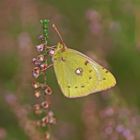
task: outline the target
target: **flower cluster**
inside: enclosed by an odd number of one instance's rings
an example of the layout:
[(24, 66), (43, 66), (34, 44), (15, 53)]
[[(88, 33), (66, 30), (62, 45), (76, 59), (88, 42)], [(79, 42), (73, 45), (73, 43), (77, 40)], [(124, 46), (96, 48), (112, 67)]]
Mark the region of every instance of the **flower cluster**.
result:
[(100, 112), (100, 116), (104, 121), (104, 123), (102, 127), (102, 130), (104, 138), (108, 139), (109, 137), (112, 140), (124, 139), (127, 140), (133, 140), (138, 139), (140, 138), (138, 134), (139, 132), (138, 133), (139, 128), (140, 116), (139, 116), (134, 112), (136, 111), (131, 110), (126, 107), (116, 108), (112, 107), (108, 107), (106, 108)]
[(96, 139), (96, 140), (101, 139), (108, 140), (136, 140), (140, 139), (140, 133), (139, 135), (140, 126), (139, 128), (140, 119), (140, 115), (139, 115), (137, 110), (129, 107), (126, 105), (113, 104), (103, 107), (99, 107), (99, 104), (97, 103), (93, 103), (93, 101), (90, 101), (86, 102), (83, 115), (84, 123), (86, 127), (86, 129), (85, 136), (87, 140), (91, 140)]
[[(32, 62), (34, 66), (32, 71), (32, 75), (34, 79), (32, 83), (33, 89), (34, 87), (34, 95), (37, 100), (37, 102), (34, 106), (34, 110), (35, 114), (39, 116), (39, 120), (37, 122), (37, 126), (39, 126), (43, 127), (48, 128), (47, 126), (51, 124), (55, 124), (56, 122), (56, 120), (53, 112), (51, 109), (51, 99), (52, 91), (51, 87), (47, 84), (46, 75), (47, 69), (52, 66), (52, 64), (48, 64), (48, 56), (49, 58), (52, 54), (52, 51), (54, 51), (47, 46), (46, 41), (44, 42), (43, 38), (42, 37), (44, 36), (38, 38), (41, 39), (41, 44), (37, 46), (36, 47), (36, 48), (38, 55), (32, 59)], [(48, 131), (47, 134), (46, 139), (48, 140), (50, 136), (48, 138)]]
[[(52, 95), (52, 91), (51, 87), (48, 86), (46, 82), (46, 70), (52, 65), (47, 65), (47, 60), (45, 56), (46, 55), (40, 54), (35, 58), (32, 59), (34, 60), (32, 60), (35, 67), (33, 68), (32, 72), (33, 78), (34, 76), (34, 80), (32, 84), (32, 85), (34, 89), (34, 96), (38, 99), (42, 97), (42, 96), (45, 97), (45, 101), (44, 101), (40, 104), (36, 104), (35, 106), (35, 110), (36, 114), (38, 114), (42, 112), (42, 109), (48, 109), (50, 105), (49, 106), (49, 101), (47, 101), (47, 96), (48, 96)], [(42, 44), (38, 46), (37, 47), (37, 51), (41, 53), (44, 49), (44, 45)], [(42, 74), (44, 78), (44, 82), (40, 83), (38, 79)]]

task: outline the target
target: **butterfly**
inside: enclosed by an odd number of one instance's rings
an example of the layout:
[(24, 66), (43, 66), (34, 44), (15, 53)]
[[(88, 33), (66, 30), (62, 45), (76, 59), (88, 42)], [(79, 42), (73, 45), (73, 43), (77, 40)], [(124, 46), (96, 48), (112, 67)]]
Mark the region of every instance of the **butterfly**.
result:
[(71, 49), (67, 47), (62, 39), (62, 38), (55, 25), (53, 25), (53, 27), (58, 34), (61, 40), (61, 42), (57, 43), (55, 50), (54, 48), (54, 53), (52, 57), (52, 58), (54, 69), (58, 83), (64, 95), (69, 98), (73, 98), (85, 96), (89, 95), (89, 94), (98, 92), (106, 90), (114, 86), (115, 86), (116, 82), (115, 78), (112, 73), (96, 62), (84, 54), (80, 52), (73, 49)]

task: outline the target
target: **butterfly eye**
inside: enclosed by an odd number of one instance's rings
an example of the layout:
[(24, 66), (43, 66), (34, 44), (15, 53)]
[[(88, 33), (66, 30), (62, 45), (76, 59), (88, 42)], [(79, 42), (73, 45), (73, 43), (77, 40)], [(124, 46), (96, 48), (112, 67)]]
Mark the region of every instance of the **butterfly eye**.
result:
[(59, 49), (63, 49), (65, 47), (63, 45), (59, 45), (58, 48)]

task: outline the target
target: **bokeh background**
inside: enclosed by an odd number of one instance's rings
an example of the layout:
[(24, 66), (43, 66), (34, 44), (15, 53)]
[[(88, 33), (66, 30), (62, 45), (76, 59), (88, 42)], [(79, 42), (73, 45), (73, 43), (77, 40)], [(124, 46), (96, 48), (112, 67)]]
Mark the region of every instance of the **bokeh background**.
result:
[[(72, 48), (80, 51), (86, 54), (110, 70), (115, 76), (117, 80), (117, 84), (116, 87), (110, 90), (90, 95), (86, 97), (75, 99), (68, 99), (63, 96), (57, 83), (53, 69), (48, 72), (47, 78), (49, 85), (53, 88), (52, 103), (52, 107), (57, 119), (57, 124), (51, 127), (52, 140), (140, 140), (140, 55), (140, 2), (135, 0), (83, 0), (45, 0), (1, 0), (0, 3), (0, 84), (0, 140), (41, 140), (44, 132), (34, 126), (32, 121), (36, 119), (33, 113), (32, 107), (35, 102), (32, 86), (32, 76), (31, 72), (33, 66), (31, 62), (32, 58), (36, 55), (35, 50), (35, 46), (39, 44), (37, 37), (41, 32), (41, 28), (39, 20), (46, 18), (50, 19), (51, 23), (55, 23), (58, 27), (67, 45)], [(52, 46), (57, 43), (58, 39), (55, 32), (50, 27), (49, 36), (49, 42)]]

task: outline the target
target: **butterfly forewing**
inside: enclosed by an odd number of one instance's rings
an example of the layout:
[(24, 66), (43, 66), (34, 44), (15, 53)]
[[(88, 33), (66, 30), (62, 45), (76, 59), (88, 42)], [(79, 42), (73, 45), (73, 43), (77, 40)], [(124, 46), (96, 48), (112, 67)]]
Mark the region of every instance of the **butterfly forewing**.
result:
[(91, 59), (83, 54), (77, 51), (72, 49), (66, 48), (65, 50), (58, 53), (58, 52), (55, 53), (53, 57), (54, 68), (58, 82), (61, 88), (61, 89), (65, 96), (70, 98), (79, 97), (85, 96), (91, 93), (95, 93), (95, 92), (104, 90), (114, 86), (116, 82), (114, 77), (111, 73)]

